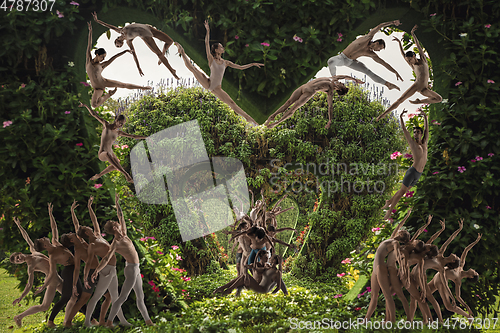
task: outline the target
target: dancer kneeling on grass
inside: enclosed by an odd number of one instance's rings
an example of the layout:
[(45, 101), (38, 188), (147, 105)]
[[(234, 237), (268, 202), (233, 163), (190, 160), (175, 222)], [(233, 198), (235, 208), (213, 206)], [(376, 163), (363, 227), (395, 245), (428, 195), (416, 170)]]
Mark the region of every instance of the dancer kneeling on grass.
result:
[[(265, 124), (268, 128), (272, 128), (291, 117), (294, 113), (319, 91), (327, 92), (328, 112), (329, 120), (325, 128), (329, 128), (331, 123), (333, 104), (333, 98), (334, 92), (337, 92), (339, 96), (343, 96), (348, 92), (348, 88), (342, 83), (337, 80), (344, 79), (352, 80), (360, 84), (364, 83), (363, 81), (344, 75), (338, 75), (338, 76), (318, 78), (306, 83), (293, 92), (290, 98), (274, 113), (269, 117)], [(280, 113), (285, 113), (280, 120), (272, 124), (269, 123)], [(290, 110), (286, 110), (293, 104), (293, 106)]]
[[(148, 86), (146, 87), (128, 83), (123, 83), (118, 81), (107, 79), (102, 76), (101, 72), (118, 57), (128, 52), (131, 53), (131, 50), (127, 50), (117, 54), (107, 61), (104, 61), (107, 52), (102, 48), (96, 50), (94, 59), (91, 54), (92, 44), (92, 27), (90, 22), (88, 22), (89, 33), (88, 40), (88, 45), (86, 55), (86, 69), (91, 85), (94, 89), (94, 92), (92, 96), (92, 107), (97, 107), (101, 105), (116, 92), (117, 88), (137, 89), (148, 90), (153, 88)], [(116, 88), (103, 97), (102, 96), (106, 87), (114, 87)]]
[(105, 224), (104, 229), (107, 233), (115, 235), (109, 251), (107, 255), (103, 258), (91, 277), (92, 281), (96, 280), (100, 271), (107, 266), (109, 262), (116, 252), (123, 256), (126, 261), (126, 266), (124, 270), (125, 280), (118, 298), (112, 305), (108, 318), (106, 322), (106, 326), (113, 327), (113, 321), (122, 305), (127, 299), (133, 288), (136, 295), (136, 300), (137, 306), (147, 325), (154, 325), (149, 316), (144, 300), (143, 284), (139, 266), (139, 257), (133, 243), (127, 235), (127, 230), (125, 220), (119, 204), (119, 199), (118, 194), (115, 194), (115, 201), (119, 222), (113, 221), (109, 221)]
[(244, 65), (237, 65), (230, 61), (222, 59), (222, 55), (225, 51), (223, 46), (219, 43), (215, 44), (214, 43), (210, 49), (209, 41), (210, 31), (208, 21), (205, 21), (206, 34), (205, 41), (206, 51), (208, 62), (210, 69), (210, 77), (208, 77), (194, 66), (186, 55), (182, 46), (176, 42), (175, 44), (178, 48), (178, 52), (182, 57), (187, 68), (191, 71), (202, 86), (210, 91), (228, 105), (238, 114), (244, 118), (249, 122), (257, 125), (256, 121), (238, 106), (224, 90), (222, 90), (221, 85), (225, 69), (227, 67), (243, 70), (253, 66), (260, 67), (265, 65), (261, 63), (252, 63)]
[(122, 136), (137, 139), (145, 139), (148, 137), (137, 135), (128, 134), (118, 129), (120, 129), (125, 124), (126, 120), (125, 116), (121, 114), (116, 114), (114, 122), (110, 124), (99, 116), (96, 112), (83, 103), (80, 103), (79, 107), (86, 107), (91, 115), (99, 121), (103, 126), (103, 131), (101, 137), (101, 143), (98, 156), (101, 161), (107, 161), (111, 164), (101, 172), (90, 178), (90, 180), (96, 180), (105, 174), (115, 170), (120, 171), (126, 178), (127, 182), (133, 183), (133, 179), (124, 169), (121, 165), (119, 160), (114, 153), (112, 147), (113, 143), (118, 136)]

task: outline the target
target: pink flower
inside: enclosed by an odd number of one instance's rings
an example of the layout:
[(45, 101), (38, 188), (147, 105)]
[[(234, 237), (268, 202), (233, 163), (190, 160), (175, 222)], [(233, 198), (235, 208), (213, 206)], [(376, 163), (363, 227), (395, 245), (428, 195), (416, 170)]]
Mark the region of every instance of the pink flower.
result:
[(87, 87), (90, 86), (87, 82), (82, 82), (84, 81), (80, 82), (81, 84)]
[(409, 191), (403, 196), (408, 197), (413, 197), (414, 193), (414, 191)]
[(125, 149), (130, 147), (127, 145), (123, 145), (122, 144), (121, 149)]
[(438, 171), (436, 171), (432, 173), (433, 175), (441, 173)]
[(13, 122), (9, 120), (8, 121), (4, 121), (3, 124), (3, 128), (5, 128), (11, 125), (12, 125)]
[(72, 112), (70, 111), (65, 111), (65, 114), (70, 114)]
[(165, 254), (161, 251), (157, 251), (156, 253), (161, 255)]
[(428, 230), (426, 229), (424, 229), (423, 232), (428, 232)]
[(342, 38), (339, 38), (335, 41), (340, 42), (344, 41), (343, 40)]
[(459, 80), (456, 84), (455, 82), (455, 86), (458, 86), (462, 84), (461, 80), (460, 82)]
[(475, 158), (478, 162), (479, 161), (483, 160), (483, 158), (479, 156), (475, 156), (477, 157)]
[(152, 281), (149, 281), (148, 284), (154, 287), (155, 285), (156, 284)]
[(149, 237), (145, 238), (148, 239), (155, 240), (155, 237)]
[(114, 148), (120, 148), (120, 146), (118, 145), (114, 145)]
[(405, 153), (404, 158), (411, 159), (413, 156), (410, 154), (406, 154)]
[(80, 146), (79, 147), (83, 146), (83, 143), (77, 143), (76, 146)]
[(75, 6), (79, 6), (79, 3), (75, 2), (76, 1), (71, 1), (70, 4)]
[(334, 296), (332, 297), (334, 298), (339, 298), (343, 296), (342, 294), (338, 294)]
[(396, 213), (397, 211), (398, 210), (394, 209), (392, 210), (392, 214)]
[(337, 34), (339, 38), (343, 36), (343, 34), (341, 33), (337, 33)]
[(180, 248), (176, 245), (172, 246), (171, 246), (173, 250), (176, 250)]
[(240, 38), (239, 37), (238, 35), (235, 35), (235, 38), (236, 40)]
[(186, 290), (181, 290), (182, 292), (186, 292)]
[(268, 43), (265, 42), (261, 43), (261, 45), (269, 47), (271, 45)]
[(339, 273), (341, 274), (337, 274), (337, 277), (341, 278), (347, 274), (344, 273)]
[(20, 87), (21, 88), (25, 88), (26, 86), (26, 84), (22, 83)]
[(104, 237), (106, 236), (106, 233), (101, 233), (101, 236)]
[(379, 231), (382, 229), (379, 227), (375, 227), (377, 228), (372, 228), (371, 231), (374, 232)]
[(415, 116), (417, 115), (413, 113), (409, 113), (411, 114), (408, 114), (408, 118), (410, 119), (414, 117)]
[(431, 17), (436, 16), (436, 13), (432, 13), (434, 14), (430, 14)]
[(487, 82), (488, 83), (492, 84), (496, 82), (495, 81), (490, 79), (488, 79)]
[(486, 209), (491, 209), (493, 208), (487, 205), (486, 206), (485, 205)]
[(303, 39), (295, 35), (294, 34), (293, 40), (301, 43), (303, 42)]
[(182, 280), (186, 281), (190, 281), (191, 279), (188, 277), (182, 277), (181, 276)]
[(58, 18), (63, 18), (64, 17), (63, 13), (58, 11), (57, 9), (56, 11), (56, 15), (57, 13)]
[[(495, 155), (494, 153), (488, 153), (488, 156), (491, 157)], [(5, 127), (5, 126), (4, 125), (4, 127)]]
[(461, 173), (465, 172), (466, 170), (467, 169), (463, 166), (459, 166), (461, 167), (458, 167), (458, 171)]
[(430, 122), (434, 125), (440, 125), (442, 124), (436, 121), (438, 120), (433, 120)]
[(141, 278), (144, 278), (144, 276), (145, 275), (141, 274)]
[(350, 258), (346, 258), (340, 262), (343, 264), (351, 264), (351, 259)]
[(98, 189), (104, 185), (100, 184), (96, 184), (95, 183), (94, 188)]
[(249, 47), (249, 44), (245, 44), (245, 47)]
[(361, 307), (355, 307), (354, 310), (358, 311), (362, 309)]
[(392, 153), (390, 157), (392, 160), (398, 159), (397, 158), (398, 156), (402, 156), (403, 155), (399, 152), (397, 151), (393, 153)]
[(371, 292), (371, 287), (366, 287), (366, 291), (369, 292)]
[(475, 159), (471, 159), (470, 162), (475, 163), (477, 161)]
[(176, 256), (176, 260), (182, 260), (182, 257), (181, 256), (177, 254)]
[(144, 241), (142, 242), (147, 241), (147, 238), (143, 238), (145, 237), (141, 238), (140, 237), (140, 241)]
[(490, 28), (491, 26), (491, 24), (487, 24), (483, 26), (486, 28)]

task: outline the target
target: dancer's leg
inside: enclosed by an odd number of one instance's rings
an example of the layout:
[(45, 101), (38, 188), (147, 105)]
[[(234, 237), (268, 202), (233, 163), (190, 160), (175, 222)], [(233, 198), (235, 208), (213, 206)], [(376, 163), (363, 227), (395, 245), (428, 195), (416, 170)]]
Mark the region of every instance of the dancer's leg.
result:
[(99, 274), (99, 278), (94, 294), (87, 304), (87, 308), (85, 316), (85, 324), (86, 328), (91, 326), (91, 318), (97, 304), (100, 299), (106, 292), (111, 282), (112, 276), (110, 273), (110, 266), (106, 266)]
[[(176, 74), (176, 72), (170, 65), (168, 61), (162, 52), (157, 46), (153, 38), (151, 37), (142, 37), (143, 40), (153, 53), (155, 53), (163, 64), (165, 65), (176, 79), (180, 79), (179, 78)], [(154, 32), (153, 34), (156, 38), (157, 36), (156, 37)], [(173, 42), (171, 39), (169, 41)], [(166, 43), (165, 46), (167, 45)]]
[[(116, 269), (116, 266), (111, 266), (107, 265), (110, 267), (111, 281), (109, 285), (108, 290), (111, 296), (111, 301), (113, 305), (119, 297), (118, 286), (118, 281)], [(121, 307), (118, 311), (117, 315), (120, 321), (120, 325), (128, 327), (132, 326), (126, 319), (123, 314)]]
[(329, 70), (332, 76), (335, 76), (336, 74), (336, 67), (339, 66), (343, 66), (344, 64), (344, 56), (341, 54), (338, 55), (330, 58), (329, 58), (327, 62)]
[(383, 118), (389, 113), (395, 109), (403, 102), (414, 94), (417, 90), (416, 84), (414, 84), (408, 88), (402, 95), (402, 96), (395, 101), (388, 109), (376, 118), (377, 122), (378, 121)]
[(112, 87), (121, 88), (134, 89), (149, 90), (153, 88), (149, 86), (141, 86), (134, 84), (128, 83), (124, 83), (119, 81), (108, 79), (104, 79), (104, 83), (105, 87)]
[(384, 217), (385, 220), (389, 219), (392, 213), (392, 210), (395, 209), (399, 201), (404, 194), (408, 191), (409, 187), (405, 186), (406, 185), (402, 184), (401, 187), (391, 199), (387, 200), (385, 205), (381, 208), (383, 209), (388, 208), (386, 215)]
[(133, 179), (124, 169), (121, 165), (119, 160), (114, 153), (115, 152), (108, 152), (104, 151), (100, 153), (99, 158), (102, 161), (107, 161), (115, 168), (110, 168), (110, 165), (106, 168), (100, 173), (93, 176), (90, 180), (94, 180), (99, 178), (103, 175), (107, 173), (116, 169), (117, 170), (121, 172), (125, 177), (127, 181), (133, 183)]
[(238, 106), (224, 90), (222, 90), (221, 86), (219, 86), (212, 90), (212, 93), (220, 99), (225, 103), (229, 105), (236, 113), (244, 118), (249, 122), (254, 124), (258, 123), (250, 116)]
[(389, 274), (387, 269), (387, 265), (384, 263), (378, 265), (377, 279), (385, 298), (386, 308), (386, 320), (393, 322), (395, 322), (395, 306), (394, 299), (392, 298), (390, 282), (389, 281)]
[(390, 89), (395, 89), (400, 90), (400, 88), (393, 84), (387, 81), (374, 73), (367, 67), (363, 63), (353, 59), (351, 63), (346, 65), (348, 67), (357, 71), (361, 72), (365, 74), (369, 77), (375, 82), (380, 84), (385, 85)]
[(125, 269), (124, 267), (124, 272), (125, 280), (122, 287), (120, 294), (118, 298), (112, 305), (107, 321), (107, 326), (111, 326), (115, 317), (117, 314), (119, 309), (121, 309), (121, 305), (127, 300), (130, 293), (135, 284), (135, 279), (136, 281), (137, 274), (136, 274), (139, 269), (138, 264), (131, 264), (127, 263)]
[(51, 284), (52, 285), (47, 286), (44, 297), (42, 303), (43, 304), (33, 306), (29, 308), (22, 313), (14, 317), (14, 321), (16, 322), (17, 326), (21, 327), (22, 325), (22, 319), (27, 316), (40, 312), (42, 312), (47, 311), (50, 307), (50, 305), (54, 298), (57, 289), (55, 285)]
[(104, 89), (98, 88), (94, 88), (94, 92), (92, 96), (91, 103), (92, 108), (96, 108), (100, 106), (108, 99), (113, 95), (116, 93), (116, 89), (113, 90), (104, 96), (102, 96), (104, 92)]
[(268, 126), (270, 121), (274, 120), (277, 115), (280, 114), (284, 112), (294, 103), (302, 96), (302, 87), (299, 87), (299, 88), (295, 90), (287, 101), (276, 111), (270, 116), (269, 117), (265, 123), (266, 126)]
[(378, 266), (373, 269), (373, 271), (371, 277), (371, 289), (370, 293), (371, 297), (368, 309), (364, 319), (367, 321), (369, 321), (372, 315), (376, 308), (378, 301), (378, 297), (380, 290), (380, 286), (377, 278)]
[(136, 304), (147, 325), (151, 325), (153, 324), (148, 314), (148, 313), (144, 300), (143, 282), (141, 277), (140, 275), (140, 271), (139, 266), (137, 266), (137, 270), (135, 282), (133, 288), (136, 295)]
[(62, 293), (60, 300), (54, 304), (53, 308), (48, 320), (47, 325), (50, 327), (54, 327), (55, 325), (53, 321), (57, 315), (65, 305), (69, 302), (72, 297), (72, 292), (74, 265), (65, 266), (60, 275), (63, 280)]
[(398, 272), (397, 268), (390, 266), (388, 269), (391, 286), (394, 291), (401, 301), (407, 318), (409, 318), (410, 309), (409, 308), (408, 302), (402, 288), (403, 288), (402, 284), (398, 276)]
[(439, 103), (442, 101), (442, 97), (437, 93), (433, 91), (428, 88), (425, 88), (419, 92), (428, 98), (422, 100), (418, 99), (418, 98), (414, 100), (409, 102), (413, 104), (428, 104)]
[(183, 48), (179, 43), (175, 42), (176, 47), (177, 46), (179, 54), (181, 55), (184, 61), (185, 65), (193, 74), (198, 81), (205, 89), (209, 89), (210, 85), (210, 81), (208, 77), (194, 66), (191, 62), (190, 60), (185, 53), (184, 49)]
[(290, 109), (288, 110), (278, 122), (273, 123), (270, 127), (274, 127), (283, 122), (289, 118), (302, 106), (310, 99), (314, 96), (315, 92), (306, 92), (308, 93), (303, 93)]

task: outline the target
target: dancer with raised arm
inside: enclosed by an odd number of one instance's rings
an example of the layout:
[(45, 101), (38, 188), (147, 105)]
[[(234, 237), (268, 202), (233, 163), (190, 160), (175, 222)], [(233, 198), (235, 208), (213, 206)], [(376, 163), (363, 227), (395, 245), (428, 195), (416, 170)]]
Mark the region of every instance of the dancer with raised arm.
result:
[(339, 55), (332, 57), (328, 60), (328, 67), (333, 78), (336, 74), (336, 66), (346, 66), (354, 70), (364, 73), (374, 81), (378, 83), (386, 86), (390, 89), (394, 89), (401, 90), (397, 86), (385, 80), (374, 73), (363, 64), (356, 59), (362, 56), (366, 56), (371, 58), (376, 62), (395, 74), (397, 79), (403, 80), (395, 69), (379, 57), (374, 51), (379, 51), (385, 48), (385, 42), (381, 39), (372, 42), (372, 40), (375, 34), (382, 28), (392, 25), (399, 26), (400, 24), (399, 20), (382, 23), (374, 28), (366, 35), (359, 37), (354, 41), (342, 52)]
[(401, 125), (405, 138), (409, 145), (413, 156), (413, 164), (407, 171), (403, 179), (401, 187), (391, 199), (387, 200), (382, 209), (387, 209), (384, 219), (388, 220), (392, 214), (392, 210), (395, 209), (402, 196), (413, 186), (415, 186), (423, 171), (427, 161), (429, 131), (428, 120), (423, 109), (420, 113), (424, 118), (425, 133), (420, 127), (415, 127), (413, 130), (413, 139), (411, 136), (405, 125), (403, 118), (403, 116), (408, 110), (404, 110), (400, 115), (400, 119)]
[(115, 255), (116, 252), (122, 255), (126, 261), (126, 266), (124, 270), (125, 279), (119, 297), (112, 305), (108, 318), (106, 322), (106, 326), (113, 327), (113, 321), (122, 305), (127, 299), (133, 288), (136, 296), (136, 304), (147, 325), (150, 326), (154, 325), (149, 316), (144, 300), (143, 284), (139, 266), (139, 257), (133, 243), (127, 235), (127, 230), (125, 220), (119, 202), (118, 194), (115, 194), (115, 203), (119, 222), (113, 221), (106, 222), (104, 229), (107, 233), (115, 235), (110, 250), (100, 263), (90, 278), (94, 281), (97, 277), (99, 272), (104, 269)]
[[(52, 279), (57, 279), (57, 264), (63, 265), (64, 268), (61, 272), (61, 276), (63, 280), (61, 300), (54, 304), (52, 311), (47, 322), (47, 327), (55, 327), (54, 320), (57, 315), (66, 304), (66, 311), (70, 313), (78, 298), (73, 295), (74, 256), (68, 249), (59, 242), (59, 237), (56, 222), (53, 216), (53, 207), (51, 203), (48, 203), (48, 208), (52, 233), (52, 238), (51, 242), (47, 237), (37, 239), (34, 244), (35, 250), (39, 252), (45, 250), (48, 252), (49, 256), (50, 269), (49, 274), (44, 283), (37, 291), (36, 294), (42, 291), (53, 283)], [(77, 289), (81, 291), (82, 287), (78, 280), (77, 285)]]
[[(116, 270), (116, 256), (113, 255), (107, 265), (99, 272), (97, 284), (95, 288), (94, 294), (87, 304), (85, 327), (91, 327), (91, 317), (98, 302), (104, 294), (106, 298), (101, 307), (101, 311), (99, 319), (99, 325), (104, 325), (106, 313), (111, 302), (115, 302), (119, 295), (118, 288), (118, 280)], [(92, 208), (93, 197), (91, 196), (88, 201), (88, 209), (93, 225), (93, 229), (87, 226), (79, 226), (77, 234), (82, 238), (86, 237), (88, 240), (88, 256), (96, 255), (102, 258), (108, 254), (110, 247), (109, 243), (102, 237), (99, 225), (95, 214)], [(84, 270), (83, 281), (86, 288), (90, 288), (89, 278), (94, 272), (86, 265)], [(128, 327), (132, 325), (125, 319), (121, 307), (117, 314), (122, 326)], [(111, 297), (107, 297), (110, 293)]]
[[(475, 283), (479, 278), (479, 274), (474, 269), (470, 269), (464, 272), (465, 261), (467, 254), (472, 247), (479, 242), (483, 234), (478, 234), (477, 239), (472, 243), (468, 245), (462, 254), (459, 265), (457, 268), (445, 270), (446, 280), (446, 285), (444, 285), (440, 276), (441, 273), (437, 273), (428, 285), (430, 294), (438, 290), (440, 295), (447, 310), (451, 311), (468, 318), (471, 319), (475, 316), (470, 308), (461, 297), (461, 289), (462, 279), (465, 278)], [(455, 291), (456, 299), (468, 310), (466, 312), (456, 305), (455, 299), (449, 290), (447, 280), (452, 280), (455, 284)]]
[(378, 116), (376, 120), (378, 121), (386, 116), (390, 112), (394, 110), (407, 99), (417, 92), (418, 92), (428, 98), (422, 100), (418, 99), (409, 102), (413, 104), (427, 104), (438, 103), (442, 101), (442, 97), (431, 89), (429, 85), (429, 69), (426, 56), (415, 34), (415, 30), (418, 28), (416, 24), (411, 31), (411, 34), (419, 52), (420, 58), (418, 59), (413, 51), (404, 52), (401, 41), (395, 37), (393, 40), (399, 42), (400, 49), (401, 53), (406, 61), (413, 70), (415, 74), (415, 82), (403, 93), (401, 97), (388, 108), (385, 112)]
[(216, 96), (231, 107), (236, 113), (244, 118), (249, 122), (257, 125), (256, 121), (238, 106), (224, 90), (222, 90), (221, 85), (225, 69), (229, 67), (241, 70), (254, 66), (259, 68), (265, 65), (261, 63), (252, 63), (244, 65), (238, 65), (221, 57), (224, 52), (224, 48), (221, 43), (214, 44), (210, 47), (209, 41), (210, 39), (210, 31), (208, 21), (204, 22), (206, 30), (205, 44), (207, 57), (210, 70), (210, 77), (207, 76), (193, 65), (190, 60), (186, 55), (182, 46), (176, 42), (175, 44), (178, 48), (178, 52), (182, 57), (187, 68), (191, 71), (202, 86), (212, 92)]
[[(20, 230), (21, 234), (28, 244), (31, 254), (27, 255), (19, 252), (12, 253), (10, 257), (10, 263), (17, 264), (27, 263), (28, 281), (23, 292), (20, 297), (14, 300), (12, 304), (15, 305), (21, 302), (21, 301), (29, 292), (33, 286), (34, 278), (34, 271), (42, 272), (48, 278), (50, 270), (49, 258), (36, 250), (32, 241), (24, 228), (22, 227), (19, 219), (14, 218), (14, 221)], [(15, 316), (14, 319), (18, 327), (22, 327), (22, 319), (27, 316), (40, 312), (47, 311), (50, 307), (50, 305), (54, 298), (56, 291), (62, 292), (62, 286), (63, 282), (60, 276), (56, 274), (56, 275), (48, 285), (43, 299), (42, 304), (32, 306), (20, 314)]]
[(125, 116), (121, 114), (117, 114), (113, 123), (109, 123), (103, 119), (93, 110), (83, 103), (80, 103), (79, 107), (86, 107), (90, 114), (100, 122), (103, 126), (103, 131), (101, 135), (101, 143), (98, 156), (101, 161), (106, 161), (111, 164), (101, 172), (90, 178), (90, 180), (96, 180), (105, 174), (115, 170), (120, 171), (126, 178), (127, 182), (133, 183), (133, 179), (124, 169), (121, 165), (119, 160), (113, 151), (112, 146), (118, 136), (122, 136), (137, 139), (146, 139), (147, 137), (143, 136), (128, 134), (119, 129), (125, 124), (126, 120)]
[[(104, 22), (98, 19), (95, 12), (92, 14), (95, 21), (103, 26), (113, 30), (121, 35), (115, 39), (115, 46), (119, 48), (123, 46), (125, 40), (133, 56), (140, 75), (144, 75), (140, 67), (138, 59), (132, 42), (134, 38), (138, 37), (141, 38), (151, 51), (157, 55), (159, 59), (159, 64), (163, 63), (177, 80), (179, 80), (175, 70), (170, 65), (168, 61), (164, 55), (173, 42), (172, 38), (163, 32), (147, 24), (133, 23), (120, 28)], [(157, 38), (165, 43), (162, 51), (158, 48), (154, 39), (152, 38)]]
[[(329, 120), (325, 127), (326, 128), (330, 128), (333, 106), (333, 100), (334, 92), (337, 92), (339, 96), (343, 96), (348, 92), (348, 88), (342, 83), (337, 80), (344, 79), (351, 80), (361, 84), (365, 82), (345, 75), (337, 75), (339, 76), (317, 78), (317, 79), (312, 80), (301, 86), (293, 92), (291, 96), (280, 108), (269, 117), (265, 123), (268, 128), (272, 128), (291, 117), (294, 113), (318, 92), (321, 91), (327, 93), (328, 110)], [(284, 113), (280, 120), (271, 124), (270, 123), (277, 115), (283, 113)], [(288, 110), (288, 109), (293, 103), (293, 107)]]
[[(94, 91), (91, 102), (91, 106), (95, 108), (101, 105), (109, 98), (116, 93), (117, 88), (137, 89), (148, 90), (153, 88), (148, 86), (146, 87), (133, 84), (119, 82), (119, 81), (112, 80), (102, 77), (102, 71), (118, 57), (128, 52), (131, 53), (133, 52), (130, 50), (123, 51), (114, 56), (107, 61), (104, 61), (107, 52), (102, 48), (97, 49), (95, 52), (95, 56), (93, 59), (91, 52), (93, 44), (92, 43), (92, 27), (90, 22), (88, 22), (89, 35), (88, 38), (88, 44), (86, 54), (86, 71)], [(106, 96), (102, 96), (106, 87), (115, 87), (115, 89), (109, 92)]]

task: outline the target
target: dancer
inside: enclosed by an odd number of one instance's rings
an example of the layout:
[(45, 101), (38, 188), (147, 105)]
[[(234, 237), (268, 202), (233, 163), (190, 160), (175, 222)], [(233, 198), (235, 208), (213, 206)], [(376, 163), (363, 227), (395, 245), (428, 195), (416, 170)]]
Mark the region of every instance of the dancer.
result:
[(115, 195), (115, 203), (119, 222), (113, 221), (106, 222), (104, 228), (107, 233), (115, 235), (109, 251), (105, 257), (103, 258), (91, 277), (94, 282), (100, 271), (106, 267), (116, 252), (122, 255), (126, 261), (126, 266), (124, 270), (125, 280), (118, 298), (112, 305), (106, 324), (107, 327), (113, 327), (113, 321), (122, 305), (127, 299), (132, 289), (134, 289), (137, 306), (147, 325), (152, 326), (154, 325), (149, 316), (144, 300), (143, 285), (139, 267), (139, 257), (132, 241), (128, 238), (125, 220), (120, 206), (117, 192)]
[[(98, 302), (104, 294), (106, 298), (101, 307), (101, 311), (98, 325), (103, 326), (105, 323), (105, 316), (111, 302), (115, 303), (119, 295), (118, 288), (118, 280), (116, 270), (116, 257), (113, 253), (108, 263), (98, 274), (98, 281), (95, 289), (94, 294), (87, 304), (85, 323), (85, 327), (91, 327), (91, 317)], [(109, 243), (102, 237), (99, 225), (95, 214), (92, 208), (93, 197), (91, 196), (88, 201), (88, 208), (94, 229), (87, 226), (79, 226), (77, 234), (81, 237), (86, 237), (88, 240), (88, 256), (96, 255), (102, 258), (108, 254), (110, 247)], [(93, 273), (90, 266), (85, 265), (83, 281), (86, 288), (90, 288), (90, 284), (88, 279)], [(125, 319), (121, 307), (117, 314), (122, 326), (128, 327), (133, 326)], [(110, 294), (111, 300), (106, 296)]]
[(400, 90), (400, 88), (375, 74), (362, 63), (356, 60), (358, 57), (365, 56), (372, 58), (376, 62), (380, 64), (395, 74), (397, 79), (403, 80), (396, 70), (378, 56), (374, 51), (379, 51), (385, 48), (385, 42), (381, 39), (372, 42), (372, 40), (375, 34), (382, 28), (392, 25), (399, 26), (400, 24), (399, 20), (393, 21), (382, 23), (374, 28), (366, 35), (359, 37), (354, 41), (342, 52), (338, 55), (330, 58), (328, 61), (328, 66), (332, 77), (336, 76), (336, 66), (346, 66), (354, 70), (359, 71), (369, 76), (373, 81), (386, 86), (390, 89), (395, 89)]
[[(440, 276), (441, 273), (437, 273), (428, 285), (429, 293), (433, 293), (438, 290), (446, 309), (468, 318), (471, 319), (475, 316), (470, 308), (461, 297), (461, 287), (462, 279), (466, 278), (474, 282), (478, 281), (479, 275), (473, 268), (466, 271), (463, 270), (467, 254), (472, 247), (479, 242), (483, 234), (478, 234), (478, 238), (472, 243), (466, 247), (460, 259), (460, 263), (458, 267), (453, 269), (445, 269), (446, 281), (451, 279), (455, 284), (455, 289), (456, 299), (468, 310), (466, 312), (456, 305), (455, 299), (449, 291), (448, 284), (444, 285)], [(451, 298), (452, 302), (449, 302)]]
[[(55, 327), (54, 320), (57, 315), (66, 304), (66, 311), (70, 313), (78, 298), (72, 294), (74, 266), (74, 256), (68, 249), (59, 242), (59, 237), (56, 222), (52, 214), (53, 210), (52, 204), (48, 202), (48, 208), (52, 232), (52, 238), (51, 242), (47, 237), (40, 238), (35, 241), (34, 246), (35, 250), (39, 252), (45, 250), (48, 252), (49, 256), (50, 269), (49, 274), (44, 283), (37, 291), (36, 294), (42, 291), (53, 283), (52, 279), (57, 279), (57, 264), (63, 265), (64, 268), (61, 272), (61, 276), (63, 280), (61, 300), (54, 304), (53, 308), (47, 323), (47, 327)], [(77, 284), (77, 288), (80, 292), (82, 287), (78, 280)]]
[(101, 137), (101, 143), (98, 156), (101, 161), (107, 161), (111, 164), (101, 172), (90, 178), (90, 180), (95, 180), (108, 173), (114, 170), (120, 171), (126, 178), (127, 182), (133, 183), (133, 179), (124, 169), (121, 165), (119, 160), (114, 153), (112, 149), (112, 145), (118, 136), (122, 136), (137, 139), (145, 139), (148, 137), (137, 135), (128, 134), (118, 129), (120, 129), (125, 124), (126, 120), (125, 116), (121, 114), (117, 114), (113, 123), (109, 124), (106, 120), (102, 119), (96, 112), (83, 103), (80, 103), (79, 107), (86, 107), (91, 115), (99, 121), (103, 126), (103, 131)]
[[(95, 57), (92, 59), (91, 50), (93, 45), (92, 42), (92, 27), (90, 22), (88, 22), (89, 35), (88, 38), (88, 45), (86, 53), (86, 69), (91, 85), (95, 89), (92, 97), (91, 106), (95, 108), (101, 105), (109, 98), (116, 93), (118, 87), (120, 88), (148, 90), (153, 88), (148, 86), (146, 87), (133, 84), (119, 82), (119, 81), (112, 80), (102, 77), (101, 72), (117, 58), (127, 52), (132, 53), (131, 49), (119, 53), (111, 58), (107, 61), (104, 61), (107, 52), (102, 48), (97, 49), (95, 52)], [(104, 89), (107, 87), (114, 87), (116, 88), (103, 97)]]
[[(14, 221), (20, 230), (23, 237), (25, 239), (29, 246), (31, 254), (28, 255), (17, 252), (11, 254), (10, 259), (10, 263), (17, 264), (27, 263), (28, 281), (23, 292), (20, 297), (14, 300), (12, 304), (15, 305), (21, 302), (21, 301), (29, 292), (33, 285), (34, 279), (34, 271), (42, 272), (48, 278), (50, 270), (49, 258), (36, 250), (32, 241), (24, 228), (22, 227), (19, 219), (14, 218)], [(43, 312), (48, 310), (57, 290), (62, 294), (62, 286), (63, 282), (60, 276), (56, 274), (56, 275), (47, 286), (45, 294), (43, 299), (42, 304), (32, 306), (20, 314), (15, 316), (14, 319), (18, 327), (22, 327), (22, 319), (27, 316), (40, 312)]]
[[(269, 117), (265, 124), (268, 128), (272, 128), (289, 118), (302, 106), (319, 91), (327, 92), (328, 112), (329, 120), (324, 128), (329, 128), (331, 124), (333, 105), (333, 100), (334, 92), (337, 92), (339, 96), (343, 96), (348, 92), (348, 88), (342, 83), (337, 80), (344, 79), (352, 80), (360, 84), (364, 83), (363, 81), (344, 75), (340, 75), (336, 76), (319, 78), (312, 80), (301, 86), (293, 92), (290, 98), (274, 113)], [(271, 124), (270, 123), (277, 115), (283, 113), (284, 113), (280, 120)], [(287, 110), (293, 103), (293, 107)]]
[[(168, 61), (164, 55), (173, 42), (172, 38), (163, 32), (147, 24), (143, 24), (133, 23), (121, 28), (112, 25), (99, 20), (95, 12), (92, 14), (95, 21), (103, 26), (113, 30), (120, 34), (114, 42), (116, 47), (122, 47), (125, 39), (130, 49), (137, 67), (141, 76), (144, 75), (140, 67), (138, 59), (132, 42), (135, 37), (140, 37), (149, 48), (154, 53), (158, 56), (159, 60), (158, 64), (163, 63), (177, 80), (179, 80), (175, 70), (170, 65)], [(162, 51), (159, 50), (153, 37), (159, 39), (165, 43)]]
[(194, 66), (186, 55), (182, 46), (176, 42), (175, 44), (178, 48), (178, 52), (182, 57), (187, 68), (191, 71), (202, 86), (210, 91), (228, 105), (238, 114), (244, 118), (249, 122), (257, 125), (256, 121), (240, 108), (221, 87), (222, 80), (226, 66), (227, 67), (243, 70), (254, 66), (261, 68), (264, 64), (260, 63), (252, 63), (244, 65), (237, 65), (230, 61), (222, 59), (222, 55), (225, 50), (221, 43), (213, 44), (210, 49), (209, 41), (210, 31), (208, 21), (205, 21), (206, 35), (205, 40), (206, 52), (211, 74), (207, 79), (206, 75)]
[(391, 199), (387, 200), (382, 209), (388, 208), (384, 217), (385, 221), (389, 219), (392, 213), (392, 210), (395, 209), (402, 196), (413, 186), (415, 186), (423, 171), (427, 160), (429, 129), (427, 116), (423, 110), (420, 113), (424, 118), (425, 133), (423, 133), (422, 128), (416, 126), (413, 130), (414, 139), (412, 138), (406, 127), (402, 116), (408, 111), (404, 109), (400, 116), (401, 125), (405, 138), (409, 145), (413, 156), (414, 161), (412, 165), (407, 171), (403, 179), (401, 187)]
[(400, 104), (417, 92), (418, 92), (428, 98), (422, 100), (418, 99), (409, 102), (413, 104), (427, 104), (438, 103), (442, 101), (442, 97), (431, 89), (429, 85), (429, 69), (426, 56), (414, 32), (417, 28), (417, 24), (411, 29), (411, 34), (419, 52), (421, 58), (417, 59), (414, 51), (409, 51), (405, 54), (400, 40), (395, 37), (393, 40), (399, 42), (400, 50), (405, 60), (413, 70), (415, 74), (415, 82), (403, 93), (401, 97), (388, 108), (385, 112), (378, 116), (376, 120), (378, 121), (386, 116), (390, 112), (397, 108)]

